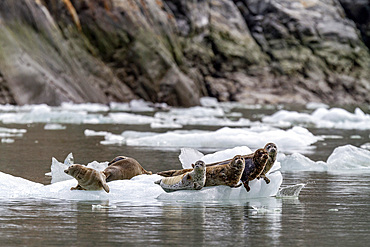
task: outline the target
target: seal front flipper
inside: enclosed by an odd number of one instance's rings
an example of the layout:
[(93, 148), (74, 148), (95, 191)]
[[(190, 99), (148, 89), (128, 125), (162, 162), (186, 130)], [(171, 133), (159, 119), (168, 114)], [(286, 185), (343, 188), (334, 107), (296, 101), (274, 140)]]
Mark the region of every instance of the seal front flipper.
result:
[(71, 187), (70, 191), (71, 190), (86, 190), (80, 186), (82, 185), (80, 185), (79, 184), (75, 187)]
[(270, 183), (270, 179), (268, 178), (264, 175), (260, 177), (262, 177), (262, 179), (263, 177), (267, 185), (268, 184)]
[(247, 181), (243, 182), (243, 184), (245, 188), (247, 191), (248, 193), (250, 190), (250, 188), (248, 182), (250, 181)]

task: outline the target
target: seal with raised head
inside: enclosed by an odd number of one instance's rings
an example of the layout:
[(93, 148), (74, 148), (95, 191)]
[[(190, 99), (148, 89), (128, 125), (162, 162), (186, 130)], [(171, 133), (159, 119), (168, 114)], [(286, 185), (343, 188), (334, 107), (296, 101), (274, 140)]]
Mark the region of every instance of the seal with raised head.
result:
[(64, 170), (65, 173), (73, 177), (78, 181), (78, 185), (76, 187), (72, 187), (71, 190), (100, 190), (104, 189), (108, 194), (109, 192), (109, 188), (107, 184), (106, 183), (106, 178), (103, 172), (98, 171), (94, 169), (86, 167), (87, 166), (76, 164), (69, 166), (68, 169)]
[(268, 153), (266, 150), (261, 148), (255, 151), (252, 159), (247, 159), (245, 162), (245, 167), (243, 173), (241, 177), (241, 181), (242, 181), (247, 191), (250, 191), (249, 182), (260, 176), (264, 169), (269, 158)]
[(240, 155), (236, 155), (229, 163), (225, 164), (215, 165), (206, 167), (206, 180), (205, 187), (211, 186), (224, 185), (234, 188), (238, 187), (242, 185), (242, 183), (239, 183), (245, 166), (245, 162), (244, 158)]
[(199, 160), (195, 164), (193, 170), (184, 174), (172, 177), (169, 177), (163, 178), (153, 183), (160, 185), (165, 192), (171, 192), (179, 190), (199, 190), (204, 187), (206, 179), (206, 167), (204, 162)]
[(264, 178), (264, 179), (267, 184), (271, 182), (270, 181), (266, 176), (266, 173), (271, 169), (274, 164), (276, 160), (277, 154), (277, 148), (276, 144), (272, 143), (267, 143), (264, 148), (268, 153), (268, 159), (266, 163), (266, 165), (262, 173), (257, 178), (257, 179)]
[(123, 156), (116, 156), (112, 161), (108, 163), (108, 167), (103, 171), (106, 177), (106, 182), (109, 182), (115, 180), (131, 179), (133, 177), (138, 175), (145, 174), (151, 175), (153, 173), (149, 171), (146, 171), (139, 163), (139, 162), (132, 158)]

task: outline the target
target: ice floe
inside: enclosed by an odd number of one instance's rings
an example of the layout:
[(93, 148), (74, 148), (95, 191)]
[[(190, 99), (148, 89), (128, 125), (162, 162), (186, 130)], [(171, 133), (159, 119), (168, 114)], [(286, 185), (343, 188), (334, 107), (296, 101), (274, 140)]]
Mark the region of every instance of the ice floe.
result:
[[(271, 142), (276, 143), (281, 151), (292, 152), (298, 150), (305, 150), (312, 144), (322, 139), (315, 136), (305, 128), (299, 127), (294, 127), (288, 130), (284, 130), (273, 128), (261, 128), (257, 127), (245, 128), (233, 128), (226, 127), (213, 131), (188, 130), (170, 131), (163, 133), (126, 131), (119, 135), (108, 133), (104, 136), (105, 140), (100, 143), (105, 144), (116, 144), (132, 146), (143, 146), (159, 148), (170, 148), (191, 147), (201, 149), (220, 149), (246, 145), (252, 147), (263, 147), (266, 143)], [(91, 136), (94, 132), (90, 130), (86, 133)], [(102, 132), (97, 132), (98, 136)]]
[(266, 116), (262, 118), (262, 122), (272, 124), (276, 126), (298, 125), (297, 124), (308, 126), (313, 126), (319, 128), (326, 128), (349, 129), (359, 129), (361, 130), (370, 129), (370, 115), (365, 113), (359, 108), (355, 109), (354, 113), (351, 113), (344, 109), (338, 108), (333, 108), (329, 109), (323, 108), (319, 108), (310, 114), (308, 113), (302, 113), (294, 111), (281, 110), (277, 112), (270, 116)]
[(365, 149), (356, 147), (351, 145), (346, 145), (335, 148), (331, 155), (328, 158), (326, 162), (322, 161), (318, 161), (316, 162), (303, 155), (298, 153), (294, 153), (290, 155), (282, 155), (278, 156), (283, 171), (333, 171), (331, 172), (340, 171), (346, 171), (350, 170), (354, 171), (358, 170), (365, 171), (370, 171), (370, 151)]
[[(103, 191), (71, 191), (70, 188), (76, 186), (77, 181), (63, 172), (68, 166), (74, 163), (73, 155), (69, 153), (63, 164), (54, 158), (52, 160), (51, 170), (52, 182), (50, 185), (44, 185), (32, 182), (22, 178), (16, 177), (0, 172), (0, 196), (3, 198), (9, 198), (13, 199), (20, 198), (53, 198), (73, 200), (98, 200), (121, 201), (131, 201), (141, 203), (151, 203), (155, 201), (212, 201), (235, 200), (243, 200), (251, 198), (269, 197), (277, 194), (283, 179), (278, 166), (275, 167), (269, 175), (271, 183), (267, 184), (262, 180), (255, 180), (250, 183), (251, 191), (247, 192), (243, 187), (235, 188), (224, 186), (205, 187), (199, 191), (178, 191), (170, 193), (164, 192), (162, 188), (153, 183), (162, 177), (158, 175), (140, 175), (128, 180), (121, 180), (109, 182), (110, 194)], [(232, 152), (239, 150), (244, 152), (246, 147), (242, 147), (234, 149), (226, 150), (220, 153), (209, 154), (205, 156), (210, 160), (215, 159), (227, 159)], [(106, 167), (108, 162), (101, 162), (93, 161), (87, 166), (98, 170), (102, 170)], [(192, 160), (183, 153), (181, 156), (186, 160)]]
[(1, 143), (13, 143), (15, 142), (14, 138), (24, 137), (22, 135), (28, 131), (25, 129), (20, 129), (10, 128), (0, 127), (0, 133)]

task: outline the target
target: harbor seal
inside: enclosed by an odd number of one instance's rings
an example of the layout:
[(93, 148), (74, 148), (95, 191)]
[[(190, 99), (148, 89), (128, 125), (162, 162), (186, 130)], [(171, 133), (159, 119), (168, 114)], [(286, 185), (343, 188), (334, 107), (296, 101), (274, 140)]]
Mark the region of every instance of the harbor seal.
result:
[(261, 148), (255, 151), (252, 159), (246, 159), (245, 163), (245, 167), (243, 173), (241, 177), (241, 180), (245, 187), (247, 191), (250, 191), (249, 182), (260, 176), (264, 169), (269, 158), (268, 153), (266, 150)]
[(107, 184), (106, 183), (106, 178), (103, 172), (98, 171), (94, 169), (86, 167), (87, 166), (76, 164), (69, 166), (68, 169), (64, 170), (65, 173), (73, 177), (78, 181), (78, 185), (76, 187), (72, 187), (71, 190), (100, 190), (104, 189), (108, 194), (109, 192), (109, 188)]
[(270, 181), (266, 176), (266, 173), (271, 169), (274, 164), (276, 160), (277, 154), (277, 148), (276, 144), (272, 143), (267, 143), (264, 148), (268, 153), (268, 159), (265, 167), (262, 173), (256, 178), (258, 179), (263, 178), (267, 184), (271, 182)]
[(230, 162), (226, 164), (216, 165), (206, 167), (206, 180), (205, 187), (211, 186), (224, 185), (234, 188), (238, 187), (243, 184), (238, 182), (242, 179), (241, 178), (242, 174), (245, 167), (245, 159), (240, 155), (236, 155)]
[[(268, 153), (269, 157), (264, 170), (261, 174), (261, 175), (257, 177), (258, 179), (262, 177), (265, 181), (267, 184), (271, 181), (266, 177), (266, 174), (271, 168), (276, 160), (277, 152), (277, 148), (275, 144), (273, 143), (267, 143), (264, 148)], [(192, 170), (193, 169), (184, 169), (180, 170), (171, 170), (158, 172), (157, 174), (162, 176), (167, 177), (175, 176), (183, 174)], [(206, 165), (207, 168), (211, 166), (218, 165), (226, 164), (230, 162), (232, 159), (227, 159), (229, 160), (225, 160), (209, 164)], [(252, 160), (254, 155), (254, 153), (252, 153), (247, 155), (243, 155), (241, 156), (245, 159), (246, 163)]]
[(106, 182), (109, 182), (115, 180), (131, 179), (133, 177), (138, 175), (145, 174), (151, 175), (152, 173), (153, 172), (147, 171), (139, 164), (139, 162), (132, 158), (123, 156), (116, 156), (112, 161), (108, 163), (108, 166), (103, 172), (106, 177)]
[(163, 178), (153, 183), (160, 185), (164, 191), (169, 192), (171, 192), (179, 190), (199, 190), (204, 187), (206, 179), (206, 167), (204, 162), (202, 161), (197, 161), (194, 166), (193, 170), (184, 174), (172, 177), (169, 177)]

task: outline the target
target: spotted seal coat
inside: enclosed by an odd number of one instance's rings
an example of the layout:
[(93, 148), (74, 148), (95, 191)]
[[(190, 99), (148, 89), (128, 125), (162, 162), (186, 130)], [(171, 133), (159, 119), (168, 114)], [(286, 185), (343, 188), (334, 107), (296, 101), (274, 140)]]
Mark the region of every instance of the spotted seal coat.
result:
[(166, 192), (170, 192), (180, 190), (199, 190), (204, 187), (206, 179), (206, 167), (204, 162), (202, 161), (197, 161), (194, 166), (193, 170), (181, 175), (176, 176), (172, 177), (166, 177), (159, 180), (154, 183), (157, 184), (161, 186)]
[(276, 160), (277, 154), (277, 148), (276, 144), (272, 143), (267, 143), (264, 148), (268, 153), (268, 159), (265, 167), (262, 173), (256, 178), (258, 179), (263, 178), (267, 184), (271, 182), (270, 181), (266, 176), (267, 172), (271, 169), (274, 164)]
[(241, 179), (242, 182), (247, 191), (250, 191), (249, 182), (260, 176), (262, 172), (263, 172), (269, 157), (268, 152), (264, 149), (259, 149), (254, 152), (253, 157), (252, 159), (247, 159), (245, 162), (245, 166)]
[(153, 172), (147, 171), (140, 165), (138, 161), (132, 158), (123, 156), (116, 156), (112, 161), (108, 163), (108, 167), (103, 171), (106, 177), (106, 182), (109, 182), (115, 180), (131, 179), (133, 177), (138, 175), (145, 174), (151, 175), (152, 173)]
[(109, 188), (107, 184), (106, 183), (106, 178), (103, 172), (98, 171), (94, 169), (86, 167), (87, 166), (76, 164), (69, 166), (68, 169), (64, 170), (65, 173), (73, 177), (78, 181), (78, 185), (76, 187), (72, 187), (71, 190), (100, 190), (104, 189), (108, 194), (109, 192)]

